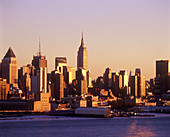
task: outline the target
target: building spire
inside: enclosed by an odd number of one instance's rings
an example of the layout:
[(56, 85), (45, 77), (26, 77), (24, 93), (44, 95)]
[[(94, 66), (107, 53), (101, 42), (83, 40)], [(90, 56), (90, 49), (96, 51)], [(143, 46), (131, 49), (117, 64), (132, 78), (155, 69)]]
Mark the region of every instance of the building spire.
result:
[(38, 55), (41, 56), (41, 47), (40, 36), (39, 37), (39, 50)]
[(82, 33), (81, 45), (82, 47), (84, 45), (83, 34), (83, 30)]

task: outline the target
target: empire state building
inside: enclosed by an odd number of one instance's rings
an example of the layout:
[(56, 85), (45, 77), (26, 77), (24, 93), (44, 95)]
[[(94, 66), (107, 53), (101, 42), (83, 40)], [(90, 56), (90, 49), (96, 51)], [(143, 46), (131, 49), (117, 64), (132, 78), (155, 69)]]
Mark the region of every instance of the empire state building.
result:
[(81, 44), (78, 51), (77, 60), (77, 69), (82, 68), (86, 70), (87, 73), (88, 69), (88, 61), (87, 50), (84, 44), (83, 36), (83, 32), (82, 35)]

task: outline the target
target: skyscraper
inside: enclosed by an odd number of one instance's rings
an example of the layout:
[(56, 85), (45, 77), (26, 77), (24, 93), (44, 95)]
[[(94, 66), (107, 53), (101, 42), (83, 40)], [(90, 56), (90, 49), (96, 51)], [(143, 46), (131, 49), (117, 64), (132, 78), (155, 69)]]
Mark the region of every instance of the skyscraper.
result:
[(87, 73), (85, 69), (81, 68), (79, 68), (76, 72), (77, 87), (77, 94), (80, 95), (84, 94), (84, 95), (88, 93), (87, 88), (87, 78), (86, 73)]
[(103, 75), (104, 82), (104, 86), (105, 90), (107, 90), (111, 88), (112, 82), (112, 75), (111, 70), (108, 66), (108, 68), (106, 68), (105, 73)]
[(88, 59), (87, 50), (84, 44), (83, 36), (83, 32), (82, 35), (81, 44), (78, 51), (77, 60), (77, 70), (80, 68), (82, 68), (86, 70), (87, 72), (88, 70)]
[(168, 76), (170, 73), (170, 61), (168, 60), (158, 60), (160, 61), (156, 61), (156, 77), (161, 76)]
[(131, 95), (135, 97), (136, 98), (138, 98), (146, 96), (145, 85), (145, 76), (133, 75), (135, 76), (131, 76), (130, 79), (129, 84), (131, 91)]
[(120, 75), (122, 76), (122, 87), (126, 87), (125, 86), (127, 87), (128, 85), (128, 78), (127, 71), (123, 70), (121, 70), (119, 74)]
[(65, 57), (56, 57), (55, 60), (55, 69), (58, 70), (63, 74), (63, 67), (66, 66), (67, 66), (67, 58)]
[[(35, 66), (35, 72), (34, 76), (31, 77), (31, 82), (35, 92), (38, 92), (47, 93), (47, 63), (46, 56), (42, 56), (41, 54), (40, 45), (41, 47), (40, 42), (39, 40), (39, 50), (38, 54), (39, 55), (33, 56), (32, 65)], [(36, 83), (39, 85), (34, 84)]]
[(16, 57), (11, 47), (10, 47), (7, 52), (2, 61), (1, 68), (2, 77), (3, 79), (7, 79), (7, 83), (12, 84), (17, 84), (18, 82), (18, 66)]
[(140, 68), (136, 68), (135, 73), (136, 76), (140, 76), (141, 75), (141, 71)]
[(54, 100), (62, 100), (60, 99), (64, 97), (65, 85), (63, 73), (62, 75), (61, 72), (57, 70), (55, 70), (51, 72), (51, 84), (52, 86), (51, 91), (52, 97), (56, 99)]
[(162, 95), (162, 94), (166, 93), (169, 89), (170, 91), (170, 61), (168, 60), (158, 60), (160, 61), (156, 61), (156, 71), (155, 84), (154, 95), (156, 95), (159, 99)]

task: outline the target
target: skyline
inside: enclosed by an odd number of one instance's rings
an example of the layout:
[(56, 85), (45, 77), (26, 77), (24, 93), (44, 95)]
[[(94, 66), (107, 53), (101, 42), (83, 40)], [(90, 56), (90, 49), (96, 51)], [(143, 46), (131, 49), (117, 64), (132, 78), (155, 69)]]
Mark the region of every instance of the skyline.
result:
[(81, 32), (83, 28), (85, 46), (87, 47), (89, 62), (89, 69), (92, 74), (92, 79), (96, 78), (104, 73), (106, 67), (110, 67), (113, 73), (123, 69), (129, 73), (130, 69), (134, 75), (135, 68), (141, 68), (142, 72), (142, 75), (145, 75), (147, 79), (155, 77), (155, 64), (156, 60), (165, 59), (169, 59), (168, 51), (170, 51), (169, 45), (170, 39), (170, 28), (169, 24), (170, 18), (170, 1), (151, 0), (149, 1), (137, 1), (133, 0), (123, 1), (112, 1), (108, 0), (107, 2), (97, 1), (79, 1), (75, 0), (71, 1), (52, 1), (42, 0), (44, 1), (37, 0), (35, 1), (8, 0), (4, 1), (0, 1), (1, 12), (0, 16), (1, 20), (0, 25), (2, 30), (0, 36), (0, 53), (1, 61), (10, 46), (12, 47), (17, 58), (19, 67), (28, 64), (30, 64), (33, 57), (38, 52), (39, 34), (41, 38), (42, 55), (46, 55), (48, 62), (48, 72), (54, 71), (55, 57), (66, 56), (68, 61), (68, 66), (75, 67), (76, 69), (76, 60), (78, 48), (81, 43)]

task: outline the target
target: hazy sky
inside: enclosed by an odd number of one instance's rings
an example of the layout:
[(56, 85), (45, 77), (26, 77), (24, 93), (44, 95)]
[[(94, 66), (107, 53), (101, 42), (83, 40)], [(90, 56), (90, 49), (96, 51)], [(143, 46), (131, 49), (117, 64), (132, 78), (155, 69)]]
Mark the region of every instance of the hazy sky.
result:
[(17, 57), (19, 67), (31, 63), (32, 58), (38, 51), (38, 40), (40, 34), (42, 50), (42, 54), (47, 56), (48, 64), (48, 72), (54, 70), (54, 61), (57, 56), (67, 56), (69, 66), (76, 67), (77, 51), (80, 44), (81, 34), (83, 29), (85, 45), (88, 51), (89, 67), (92, 73), (92, 79), (104, 73), (106, 67), (111, 67), (112, 71), (115, 72), (124, 69), (129, 73), (131, 69), (134, 75), (135, 68), (142, 68), (142, 74), (146, 76), (147, 79), (151, 78), (155, 76), (155, 63), (156, 59), (170, 59), (170, 0), (0, 0), (0, 58), (2, 59), (10, 46), (11, 46)]

